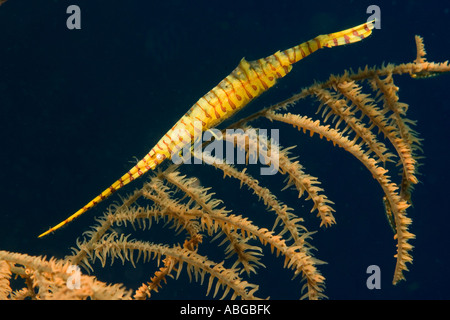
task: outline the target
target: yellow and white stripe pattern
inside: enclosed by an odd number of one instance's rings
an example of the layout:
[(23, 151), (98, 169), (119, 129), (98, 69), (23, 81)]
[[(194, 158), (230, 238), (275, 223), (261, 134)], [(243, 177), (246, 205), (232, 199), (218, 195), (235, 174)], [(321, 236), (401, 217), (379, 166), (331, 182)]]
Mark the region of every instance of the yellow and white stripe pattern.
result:
[(338, 32), (320, 36), (289, 49), (277, 52), (271, 56), (250, 62), (242, 59), (237, 67), (215, 87), (198, 100), (186, 113), (158, 142), (145, 157), (141, 160), (119, 179), (83, 207), (66, 219), (40, 235), (42, 237), (56, 230), (70, 222), (96, 205), (124, 186), (150, 170), (154, 170), (158, 165), (166, 159), (170, 159), (174, 151), (179, 150), (185, 145), (192, 144), (195, 132), (201, 128), (195, 128), (195, 122), (202, 123), (201, 132), (216, 126), (226, 119), (232, 116), (260, 94), (275, 85), (277, 79), (281, 78), (291, 71), (292, 65), (319, 49), (343, 45), (359, 41), (369, 36), (374, 28), (374, 20), (355, 27)]

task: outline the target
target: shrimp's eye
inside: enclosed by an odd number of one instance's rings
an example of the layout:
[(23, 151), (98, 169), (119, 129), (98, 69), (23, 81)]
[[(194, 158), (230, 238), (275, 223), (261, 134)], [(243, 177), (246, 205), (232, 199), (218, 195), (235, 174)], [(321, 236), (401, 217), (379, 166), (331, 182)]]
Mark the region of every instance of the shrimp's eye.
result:
[(165, 156), (162, 154), (157, 154), (156, 157), (158, 161), (161, 161), (165, 159)]

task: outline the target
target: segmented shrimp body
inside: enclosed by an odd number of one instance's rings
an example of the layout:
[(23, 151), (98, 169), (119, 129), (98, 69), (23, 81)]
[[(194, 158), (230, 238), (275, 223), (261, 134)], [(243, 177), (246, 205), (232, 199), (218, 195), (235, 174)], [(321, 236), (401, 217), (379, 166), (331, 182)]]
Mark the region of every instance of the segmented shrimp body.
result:
[[(374, 20), (346, 30), (326, 35), (321, 35), (299, 45), (283, 51), (279, 51), (268, 57), (249, 62), (242, 59), (237, 67), (224, 79), (195, 103), (181, 118), (157, 143), (148, 154), (119, 179), (74, 214), (38, 236), (42, 237), (60, 228), (87, 211), (127, 184), (143, 175), (150, 170), (154, 170), (161, 162), (168, 159), (185, 145), (192, 144), (196, 129), (203, 131), (214, 127), (240, 110), (257, 96), (275, 85), (277, 79), (281, 78), (291, 71), (292, 65), (317, 50), (325, 47), (330, 48), (336, 46), (357, 42), (369, 36), (374, 28)], [(194, 124), (201, 123), (201, 128)]]

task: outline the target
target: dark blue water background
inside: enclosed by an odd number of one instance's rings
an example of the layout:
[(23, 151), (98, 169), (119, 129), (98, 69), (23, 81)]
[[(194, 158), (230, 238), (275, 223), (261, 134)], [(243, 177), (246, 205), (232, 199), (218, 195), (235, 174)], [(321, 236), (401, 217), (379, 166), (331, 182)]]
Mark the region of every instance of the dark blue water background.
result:
[[(74, 212), (129, 169), (137, 157), (141, 158), (193, 103), (233, 70), (242, 57), (254, 60), (305, 41), (319, 34), (333, 32), (362, 23), (367, 19), (366, 6), (376, 3), (381, 9), (381, 28), (365, 41), (349, 46), (320, 51), (296, 65), (293, 71), (274, 88), (249, 106), (245, 112), (255, 111), (288, 97), (314, 81), (325, 81), (330, 73), (340, 73), (345, 69), (388, 62), (399, 63), (412, 61), (415, 57), (414, 34), (424, 36), (429, 60), (442, 61), (450, 58), (449, 22), (450, 4), (442, 1), (390, 1), (242, 1), (238, 2), (206, 1), (10, 1), (0, 7), (0, 136), (1, 142), (0, 249), (62, 258), (69, 253), (76, 240), (117, 197), (98, 207), (55, 234), (39, 240), (37, 235)], [(332, 299), (449, 299), (449, 222), (448, 195), (450, 74), (431, 79), (414, 80), (406, 76), (396, 80), (401, 101), (410, 104), (409, 117), (418, 121), (416, 128), (423, 140), (424, 158), (419, 184), (413, 194), (413, 207), (407, 211), (414, 222), (410, 230), (418, 236), (413, 242), (414, 263), (406, 274), (408, 281), (393, 287), (391, 283), (395, 262), (395, 240), (384, 215), (381, 190), (369, 174), (355, 159), (314, 136), (312, 140), (289, 128), (280, 126), (280, 143), (298, 145), (296, 152), (306, 171), (320, 179), (328, 197), (335, 202), (337, 225), (325, 230), (318, 228), (318, 221), (309, 212), (312, 203), (296, 200), (294, 191), (276, 192), (300, 214), (307, 217), (309, 230), (318, 230), (311, 243), (318, 248), (314, 255), (328, 263), (320, 268), (327, 279), (327, 295)], [(225, 199), (227, 206), (257, 222), (269, 215), (250, 193), (210, 170), (193, 167), (185, 171), (198, 177), (205, 186), (215, 186), (218, 197)], [(270, 256), (264, 260), (267, 267), (249, 280), (261, 285), (260, 295), (280, 299), (296, 299), (301, 296), (299, 280), (291, 281), (292, 272), (282, 268), (283, 260)], [(120, 266), (97, 273), (100, 279), (111, 282), (122, 282), (131, 287), (147, 280), (151, 274), (144, 265), (134, 269)], [(185, 274), (179, 281), (171, 281), (156, 298), (203, 298), (207, 287), (189, 283)], [(366, 267), (373, 264), (380, 266), (382, 274), (382, 290), (368, 290), (366, 286)], [(78, 4), (82, 12), (81, 30), (68, 30), (66, 9), (69, 4)], [(312, 106), (307, 101), (295, 107), (298, 114)], [(121, 192), (122, 196), (141, 185), (143, 181), (138, 181)], [(281, 184), (268, 179), (271, 186), (279, 189)], [(270, 125), (260, 121), (262, 127)], [(213, 250), (206, 255), (215, 256)]]

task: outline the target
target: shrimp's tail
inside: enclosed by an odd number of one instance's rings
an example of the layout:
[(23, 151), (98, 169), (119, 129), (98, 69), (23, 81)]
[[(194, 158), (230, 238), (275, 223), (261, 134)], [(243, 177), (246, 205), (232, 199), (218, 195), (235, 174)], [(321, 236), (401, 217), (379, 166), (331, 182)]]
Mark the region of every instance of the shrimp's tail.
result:
[(291, 64), (295, 63), (321, 48), (329, 48), (342, 45), (358, 42), (370, 36), (375, 25), (375, 20), (372, 20), (363, 24), (341, 31), (324, 35), (320, 35), (308, 41), (284, 51), (283, 52), (289, 60), (290, 65)]
[(329, 34), (322, 37), (321, 42), (323, 47), (332, 47), (357, 42), (362, 40), (370, 36), (375, 25), (375, 20), (373, 20), (360, 25), (355, 27), (338, 32)]

